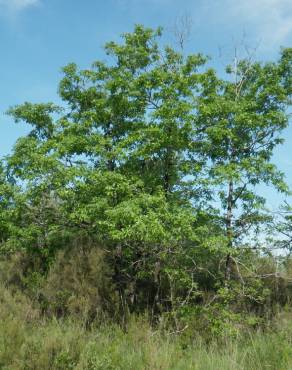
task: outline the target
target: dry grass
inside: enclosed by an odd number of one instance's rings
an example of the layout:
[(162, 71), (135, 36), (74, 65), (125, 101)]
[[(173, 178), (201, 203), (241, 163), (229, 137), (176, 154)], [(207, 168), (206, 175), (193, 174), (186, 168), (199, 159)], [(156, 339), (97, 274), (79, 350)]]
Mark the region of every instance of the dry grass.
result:
[(144, 319), (133, 319), (125, 333), (116, 325), (106, 325), (88, 329), (74, 318), (65, 320), (49, 319), (42, 319), (36, 310), (32, 308), (28, 300), (20, 294), (13, 294), (6, 288), (2, 286), (0, 290), (0, 368), (7, 370), (44, 370), (49, 369), (56, 370), (60, 369), (93, 370), (165, 370), (259, 370), (263, 369), (276, 370), (288, 370), (292, 368), (292, 319), (287, 315), (282, 319), (276, 332), (264, 333), (255, 333), (248, 338), (229, 341), (219, 345), (215, 343), (206, 345), (202, 340), (198, 339), (187, 345), (178, 337), (163, 334), (159, 331), (153, 331)]

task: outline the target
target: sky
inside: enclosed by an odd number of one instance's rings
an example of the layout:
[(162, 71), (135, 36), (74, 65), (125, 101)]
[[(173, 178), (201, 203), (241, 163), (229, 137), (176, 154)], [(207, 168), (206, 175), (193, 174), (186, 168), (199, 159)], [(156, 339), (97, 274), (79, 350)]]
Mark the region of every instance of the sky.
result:
[[(212, 57), (213, 65), (220, 70), (231, 60), (234, 48), (244, 44), (256, 49), (256, 58), (260, 60), (276, 60), (281, 46), (292, 47), (292, 0), (105, 0), (0, 0), (0, 157), (9, 154), (17, 138), (27, 133), (29, 128), (20, 124), (15, 125), (5, 113), (9, 107), (28, 101), (33, 102), (59, 102), (57, 91), (58, 82), (62, 76), (61, 67), (72, 61), (83, 67), (90, 66), (93, 61), (106, 59), (102, 48), (105, 42), (112, 40), (118, 41), (121, 34), (133, 30), (135, 23), (155, 28), (161, 25), (164, 29), (165, 40), (169, 42), (174, 41), (173, 30), (181, 18), (187, 16), (192, 22), (191, 33), (186, 47), (188, 52), (201, 52)], [(277, 149), (273, 160), (285, 174), (288, 185), (292, 187), (292, 127), (284, 132), (285, 144)], [(267, 199), (268, 206), (274, 209), (283, 201), (282, 197), (270, 189), (261, 186), (260, 191)]]

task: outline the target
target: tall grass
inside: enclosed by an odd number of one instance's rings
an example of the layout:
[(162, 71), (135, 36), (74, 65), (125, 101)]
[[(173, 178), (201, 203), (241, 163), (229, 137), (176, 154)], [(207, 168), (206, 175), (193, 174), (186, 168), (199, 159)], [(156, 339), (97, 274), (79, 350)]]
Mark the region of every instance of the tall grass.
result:
[(288, 314), (282, 319), (277, 330), (264, 333), (253, 333), (248, 337), (239, 337), (235, 339), (227, 339), (222, 343), (215, 342), (207, 344), (200, 338), (187, 342), (178, 336), (153, 330), (142, 318), (134, 319), (130, 322), (126, 331), (116, 325), (106, 324), (87, 328), (75, 318), (71, 319), (42, 318), (38, 311), (32, 308), (30, 302), (19, 293), (12, 293), (6, 288), (1, 286), (0, 294), (0, 369), (12, 370), (67, 370), (71, 369), (82, 370), (159, 370), (242, 370), (287, 370), (292, 369), (292, 321)]

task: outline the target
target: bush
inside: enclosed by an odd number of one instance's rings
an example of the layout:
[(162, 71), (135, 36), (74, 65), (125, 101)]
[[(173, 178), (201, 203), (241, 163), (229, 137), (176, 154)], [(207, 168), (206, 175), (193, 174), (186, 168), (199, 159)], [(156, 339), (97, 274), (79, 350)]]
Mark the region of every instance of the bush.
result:
[(55, 262), (50, 269), (44, 284), (41, 290), (42, 298), (42, 305), (47, 314), (61, 316), (69, 315), (83, 319), (87, 322), (91, 322), (97, 318), (112, 317), (118, 311), (117, 307), (118, 301), (111, 278), (111, 271), (106, 263), (104, 254), (100, 248), (80, 249), (74, 248), (74, 249), (63, 251), (58, 254)]

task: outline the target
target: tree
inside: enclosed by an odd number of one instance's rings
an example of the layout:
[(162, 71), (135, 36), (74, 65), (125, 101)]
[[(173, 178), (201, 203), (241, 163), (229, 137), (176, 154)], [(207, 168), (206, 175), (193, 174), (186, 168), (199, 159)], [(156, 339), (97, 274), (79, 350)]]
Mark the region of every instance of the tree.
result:
[(23, 184), (27, 208), (25, 212), (26, 227), (22, 224), (22, 240), (30, 249), (51, 257), (64, 243), (57, 239), (52, 240), (51, 236), (65, 230), (71, 235), (84, 231), (93, 243), (101, 245), (108, 250), (110, 263), (114, 265), (116, 273), (114, 280), (119, 287), (122, 300), (126, 299), (128, 285), (134, 286), (131, 296), (137, 295), (137, 286), (143, 285), (142, 302), (157, 306), (162, 302), (161, 294), (162, 275), (170, 276), (172, 264), (173, 272), (191, 275), (191, 270), (184, 271), (184, 267), (174, 262), (174, 258), (181, 260), (178, 251), (185, 248), (191, 253), (196, 252), (191, 241), (197, 244), (196, 229), (201, 223), (201, 218), (208, 219), (207, 212), (194, 205), (202, 202), (204, 194), (199, 177), (202, 164), (197, 157), (194, 144), (196, 101), (205, 72), (199, 72), (206, 59), (200, 55), (183, 56), (170, 47), (160, 48), (157, 39), (162, 32), (137, 26), (134, 32), (123, 35), (123, 44), (108, 43), (105, 48), (113, 63), (95, 62), (91, 69), (79, 70), (75, 64), (70, 64), (64, 68), (64, 76), (58, 89), (65, 106), (61, 108), (51, 104), (36, 104), (26, 103), (10, 110), (10, 114), (18, 121), (24, 121), (32, 126), (32, 130), (27, 137), (19, 139), (9, 160), (9, 165), (16, 181)]
[(226, 258), (225, 279), (230, 281), (231, 275), (232, 254), (236, 253), (236, 247), (240, 247), (240, 240), (247, 240), (249, 230), (264, 221), (267, 217), (261, 212), (265, 201), (255, 190), (256, 186), (262, 183), (274, 186), (278, 191), (284, 192), (288, 190), (284, 182), (283, 175), (271, 162), (274, 148), (283, 141), (280, 135), (288, 124), (287, 108), (291, 101), (292, 49), (284, 49), (278, 62), (262, 64), (248, 60), (235, 60), (234, 66), (227, 67), (227, 73), (233, 75), (233, 79), (224, 80), (217, 78), (215, 74), (210, 75), (209, 81), (205, 82), (204, 90), (200, 98), (200, 106), (198, 110), (198, 130), (201, 143), (202, 152), (208, 159), (209, 166), (208, 171), (210, 183), (218, 189), (223, 214), (222, 219), (225, 226), (226, 244)]
[(9, 183), (5, 171), (5, 165), (1, 161), (0, 166), (0, 246), (2, 246), (4, 242), (8, 240), (10, 230), (11, 222), (11, 207), (13, 200), (13, 194), (14, 192), (13, 185)]
[[(148, 310), (155, 316), (164, 312), (191, 312), (196, 303), (205, 301), (208, 291), (215, 293), (219, 290), (217, 280), (223, 276), (217, 270), (221, 260), (226, 258), (225, 281), (231, 280), (231, 266), (243, 238), (250, 238), (249, 228), (257, 227), (265, 218), (260, 209), (265, 201), (253, 190), (260, 182), (271, 183), (282, 192), (286, 190), (281, 174), (270, 162), (274, 147), (282, 141), (278, 136), (288, 123), (285, 109), (291, 96), (291, 50), (283, 50), (280, 62), (263, 64), (240, 61), (227, 70), (235, 75), (234, 81), (218, 78), (215, 71), (205, 66), (207, 58), (199, 54), (186, 56), (170, 47), (161, 47), (159, 42), (160, 32), (137, 25), (133, 33), (124, 34), (122, 43), (109, 42), (105, 48), (108, 58), (106, 62), (96, 61), (91, 68), (82, 70), (72, 63), (65, 67), (59, 90), (64, 105), (26, 103), (9, 110), (16, 121), (24, 121), (32, 126), (31, 132), (17, 141), (12, 154), (7, 161), (7, 170), (21, 189), (21, 200), (14, 205), (21, 216), (15, 223), (14, 237), (9, 242), (41, 256), (45, 274), (58, 250), (86, 240), (86, 248), (102, 248), (113, 273), (112, 279), (116, 287), (124, 317), (129, 306), (134, 312)], [(213, 201), (218, 190), (222, 205), (217, 210)], [(173, 317), (178, 330), (177, 314)], [(241, 252), (245, 262), (248, 255)]]

